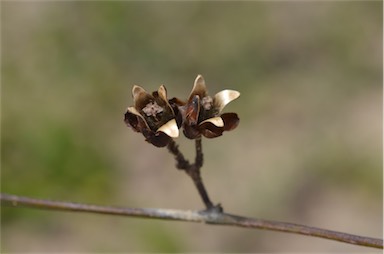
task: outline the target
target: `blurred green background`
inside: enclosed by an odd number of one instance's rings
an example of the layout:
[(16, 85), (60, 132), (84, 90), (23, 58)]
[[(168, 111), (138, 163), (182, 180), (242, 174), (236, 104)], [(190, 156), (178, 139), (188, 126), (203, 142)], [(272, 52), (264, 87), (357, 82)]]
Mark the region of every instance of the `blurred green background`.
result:
[[(254, 217), (299, 223), (362, 235), (382, 238), (382, 180), (382, 2), (126, 2), (122, 1), (106, 2), (44, 2), (8, 2), (1, 3), (2, 82), (1, 191), (31, 197), (133, 207), (151, 207), (200, 210), (203, 205), (191, 181), (186, 174), (175, 169), (172, 156), (164, 149), (156, 148), (145, 142), (143, 137), (124, 126), (123, 117), (126, 107), (132, 104), (131, 89), (133, 84), (141, 85), (149, 91), (156, 90), (160, 84), (165, 84), (171, 97), (187, 98), (197, 73), (204, 75), (211, 95), (225, 88), (241, 91), (241, 97), (227, 106), (225, 111), (238, 113), (241, 119), (239, 127), (217, 139), (203, 140), (204, 159), (203, 178), (213, 202), (222, 203), (226, 212)], [(370, 251), (374, 250), (315, 238), (265, 231), (187, 223), (1, 207), (1, 247), (3, 252), (243, 252), (295, 251)], [(181, 137), (177, 140), (189, 158), (193, 158), (193, 142)]]

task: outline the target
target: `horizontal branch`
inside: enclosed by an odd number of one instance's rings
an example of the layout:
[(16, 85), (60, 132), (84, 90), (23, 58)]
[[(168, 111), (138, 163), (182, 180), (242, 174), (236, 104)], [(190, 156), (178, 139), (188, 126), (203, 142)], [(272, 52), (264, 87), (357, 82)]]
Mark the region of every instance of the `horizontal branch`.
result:
[(169, 209), (145, 208), (129, 208), (93, 205), (68, 202), (46, 200), (42, 199), (37, 199), (1, 193), (0, 196), (1, 204), (16, 207), (27, 207), (45, 209), (81, 212), (94, 213), (125, 216), (147, 218), (152, 218), (168, 220), (175, 220), (193, 222), (204, 222), (209, 224), (222, 225), (228, 225), (241, 227), (261, 229), (284, 232), (304, 235), (328, 239), (356, 245), (383, 249), (383, 240), (369, 237), (365, 237), (302, 225), (261, 219), (256, 219), (223, 213), (217, 210), (193, 211), (185, 211)]

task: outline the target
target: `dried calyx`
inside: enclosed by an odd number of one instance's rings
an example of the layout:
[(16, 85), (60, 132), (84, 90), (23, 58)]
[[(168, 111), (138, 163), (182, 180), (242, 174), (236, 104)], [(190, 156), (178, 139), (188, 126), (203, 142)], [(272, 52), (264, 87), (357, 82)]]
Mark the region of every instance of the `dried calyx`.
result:
[(175, 115), (175, 110), (170, 105), (167, 99), (167, 92), (165, 87), (161, 85), (158, 90), (149, 95), (142, 87), (135, 85), (132, 90), (132, 94), (134, 102), (134, 107), (128, 107), (124, 119), (125, 123), (134, 130), (143, 134), (147, 141), (158, 147), (163, 147), (167, 145), (170, 139), (178, 137), (179, 133), (179, 127), (181, 126), (181, 122), (177, 123)]
[(220, 114), (226, 105), (240, 96), (239, 91), (229, 90), (224, 90), (219, 92), (212, 98), (208, 94), (204, 78), (199, 74), (195, 80), (195, 82), (187, 103), (181, 111), (185, 111), (185, 117), (183, 123), (183, 132), (187, 138), (194, 139), (201, 135), (202, 135), (208, 138), (214, 138), (222, 135), (223, 131), (228, 131), (236, 128), (239, 122), (239, 119), (236, 113), (228, 113)]
[(149, 95), (142, 87), (135, 85), (132, 90), (132, 94), (134, 102), (134, 106), (128, 108), (125, 114), (125, 123), (134, 130), (143, 134), (147, 141), (158, 147), (163, 147), (167, 145), (172, 138), (178, 137), (179, 133), (179, 128), (183, 126), (183, 132), (186, 137), (190, 139), (196, 139), (202, 135), (208, 138), (214, 138), (222, 135), (224, 131), (232, 130), (238, 126), (239, 119), (236, 113), (221, 113), (224, 107), (230, 102), (239, 97), (240, 93), (233, 90), (224, 90), (211, 97), (208, 94), (204, 78), (199, 74), (194, 83), (193, 88), (186, 102), (176, 98), (167, 99), (167, 92), (165, 86), (161, 85), (158, 90)]

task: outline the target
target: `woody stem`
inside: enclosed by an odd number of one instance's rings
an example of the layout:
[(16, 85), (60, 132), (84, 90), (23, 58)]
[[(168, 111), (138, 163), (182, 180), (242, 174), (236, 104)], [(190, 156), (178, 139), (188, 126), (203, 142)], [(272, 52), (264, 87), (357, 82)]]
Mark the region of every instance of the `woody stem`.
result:
[(178, 148), (178, 145), (172, 140), (168, 145), (168, 149), (174, 156), (177, 162), (176, 167), (185, 171), (192, 179), (205, 205), (208, 210), (210, 209), (217, 208), (221, 213), (222, 209), (220, 205), (214, 206), (209, 197), (202, 180), (200, 170), (203, 164), (203, 159), (202, 146), (201, 137), (198, 137), (195, 141), (196, 151), (195, 164), (190, 164), (188, 160), (185, 159), (183, 155)]
[(214, 206), (209, 197), (202, 180), (200, 169), (202, 167), (203, 163), (202, 143), (201, 136), (195, 140), (196, 153), (195, 162), (190, 168), (187, 172), (187, 173), (192, 179), (203, 201), (206, 206), (207, 209), (210, 209), (214, 207)]
[(186, 160), (184, 156), (179, 149), (177, 144), (172, 140), (168, 143), (167, 149), (174, 155), (174, 156), (177, 163), (176, 166), (177, 169), (187, 170), (187, 168), (191, 167), (191, 166), (188, 160)]

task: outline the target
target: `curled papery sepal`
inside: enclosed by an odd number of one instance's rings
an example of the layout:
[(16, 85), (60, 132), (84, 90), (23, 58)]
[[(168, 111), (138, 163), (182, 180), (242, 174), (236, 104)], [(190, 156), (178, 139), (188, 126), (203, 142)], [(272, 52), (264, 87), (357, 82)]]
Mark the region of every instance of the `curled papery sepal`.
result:
[(140, 94), (145, 93), (146, 93), (146, 90), (140, 86), (136, 85), (134, 85), (132, 89), (132, 93), (133, 99), (134, 101), (138, 99)]
[(157, 132), (155, 133), (150, 131), (144, 130), (143, 129), (143, 134), (146, 138), (146, 141), (152, 144), (157, 147), (164, 147), (169, 143), (171, 139), (168, 135), (163, 132)]
[(218, 92), (214, 97), (213, 102), (215, 108), (219, 110), (219, 114), (227, 104), (236, 99), (240, 96), (240, 93), (238, 91), (232, 90), (225, 90)]
[(175, 119), (172, 119), (160, 127), (157, 131), (158, 132), (162, 132), (166, 134), (170, 137), (173, 138), (177, 138), (179, 135), (179, 129), (178, 127)]
[(163, 85), (161, 85), (158, 90), (158, 94), (161, 99), (165, 102), (167, 106), (172, 112), (172, 114), (176, 114), (175, 113), (169, 102), (167, 98), (167, 91), (165, 86)]
[(208, 138), (215, 138), (221, 136), (223, 132), (223, 127), (219, 127), (214, 124), (210, 122), (204, 122), (206, 123), (201, 123), (199, 126), (200, 133), (205, 137)]
[(127, 125), (132, 127), (136, 132), (141, 132), (141, 129), (145, 128), (149, 129), (149, 127), (143, 116), (137, 111), (135, 107), (128, 107), (126, 112), (125, 115), (124, 120)]
[(167, 101), (167, 91), (164, 85), (161, 85), (158, 90), (159, 97), (165, 101)]
[(210, 118), (201, 122), (200, 124), (203, 124), (208, 122), (218, 127), (224, 127), (224, 123), (223, 119), (219, 116), (220, 117), (216, 117)]
[(205, 83), (205, 81), (202, 75), (198, 75), (195, 80), (194, 83), (194, 85), (190, 94), (189, 99), (192, 99), (193, 96), (198, 95), (202, 98), (206, 96), (207, 94), (207, 89)]
[(224, 129), (225, 131), (229, 131), (235, 129), (238, 125), (240, 121), (240, 120), (237, 114), (235, 113), (225, 113), (221, 115), (221, 117), (224, 123)]
[(137, 111), (135, 107), (128, 107), (127, 110), (127, 112), (131, 113), (140, 117), (142, 117), (140, 113)]
[(132, 94), (135, 108), (137, 109), (141, 109), (145, 107), (152, 99), (153, 101), (153, 96), (147, 93), (145, 89), (137, 85), (134, 85), (132, 89)]

